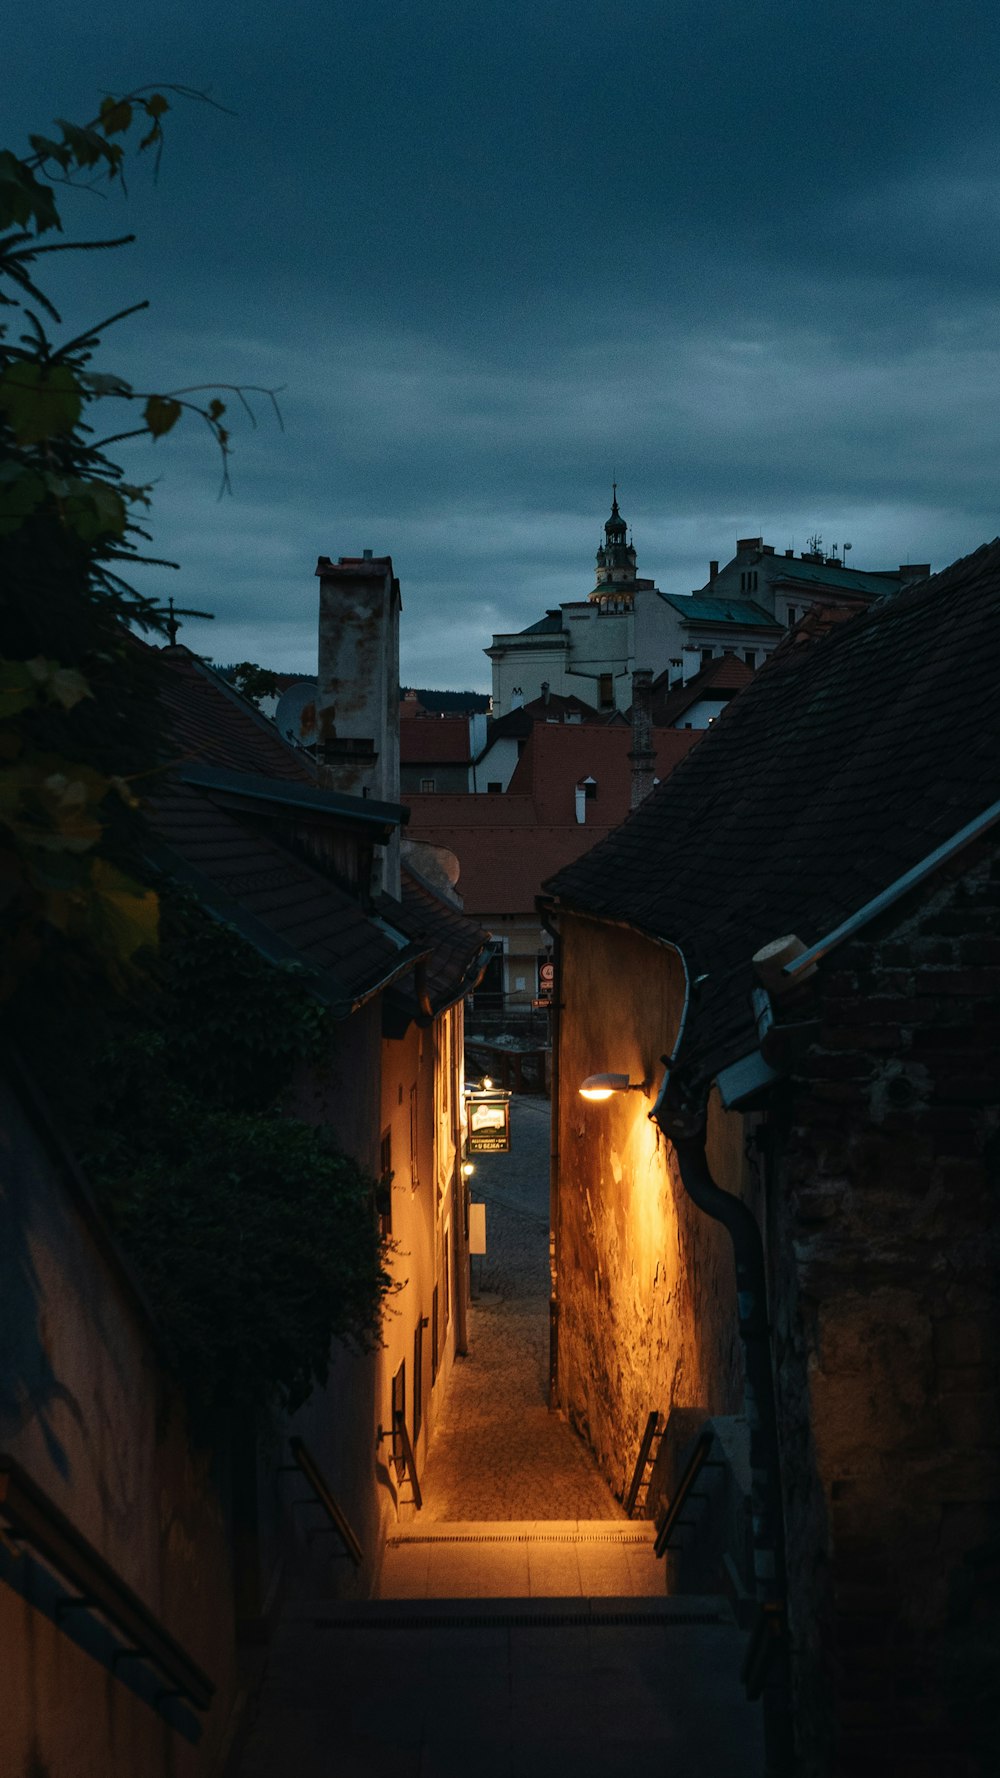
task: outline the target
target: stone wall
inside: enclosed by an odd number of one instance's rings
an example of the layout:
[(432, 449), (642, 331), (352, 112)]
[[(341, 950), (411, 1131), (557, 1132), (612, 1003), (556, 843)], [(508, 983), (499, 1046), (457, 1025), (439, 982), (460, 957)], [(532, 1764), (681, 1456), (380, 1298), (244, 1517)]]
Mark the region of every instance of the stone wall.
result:
[[(558, 1297), (558, 1400), (590, 1443), (612, 1488), (620, 1496), (627, 1486), (650, 1409), (698, 1408), (706, 1415), (736, 1412), (741, 1404), (741, 1357), (736, 1331), (734, 1272), (729, 1238), (721, 1227), (695, 1209), (680, 1184), (671, 1150), (648, 1115), (663, 1071), (660, 1056), (674, 1043), (683, 997), (682, 971), (674, 953), (626, 930), (567, 915), (563, 918), (554, 1231)], [(744, 1187), (743, 1120), (712, 1108), (709, 1158), (730, 1190)], [(653, 1083), (648, 1093), (629, 1092), (597, 1104), (583, 1100), (576, 1089), (587, 1075), (611, 1070)]]
[(792, 1084), (770, 1198), (779, 1414), (782, 1430), (792, 1640), (803, 1773), (958, 1778), (1000, 1770), (1000, 1641), (996, 1597), (1000, 1568), (1000, 1456), (997, 1197), (1000, 1169), (997, 1050), (1000, 1033), (1000, 867), (984, 849), (833, 957), (821, 973), (814, 1006), (822, 1022)]

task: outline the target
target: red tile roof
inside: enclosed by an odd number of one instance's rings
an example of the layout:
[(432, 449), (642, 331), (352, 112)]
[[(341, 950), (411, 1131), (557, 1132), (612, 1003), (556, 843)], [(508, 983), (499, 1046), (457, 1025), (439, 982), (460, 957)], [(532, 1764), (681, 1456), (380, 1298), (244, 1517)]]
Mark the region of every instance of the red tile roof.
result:
[(707, 1074), (755, 1046), (750, 1006), (751, 956), (758, 947), (789, 931), (813, 943), (979, 814), (1000, 795), (1000, 543), (999, 538), (931, 579), (880, 601), (811, 641), (808, 631), (792, 634), (683, 763), (613, 835), (545, 885), (563, 905), (628, 923), (682, 947), (692, 976), (708, 976), (691, 1017)]
[[(508, 794), (525, 794), (532, 798), (539, 823), (553, 823), (575, 821), (575, 787), (588, 776), (596, 780), (596, 792), (587, 805), (588, 820), (610, 827), (624, 819), (631, 803), (631, 730), (629, 726), (535, 724), (510, 781)], [(702, 731), (653, 730), (656, 775), (665, 778), (699, 739)]]
[(669, 685), (669, 669), (655, 680), (652, 689), (652, 710), (654, 724), (673, 727), (702, 697), (726, 700), (741, 691), (753, 679), (754, 669), (734, 654), (728, 652), (715, 658), (684, 684)]
[(288, 745), (271, 721), (260, 714), (236, 689), (185, 647), (159, 650), (159, 658), (163, 666), (161, 700), (172, 732), (184, 756), (246, 772), (258, 772), (272, 777), (316, 782), (316, 769), (309, 755)]
[(470, 757), (470, 735), (468, 718), (464, 716), (430, 716), (404, 721), (400, 727), (400, 760), (403, 765), (413, 764), (466, 763)]

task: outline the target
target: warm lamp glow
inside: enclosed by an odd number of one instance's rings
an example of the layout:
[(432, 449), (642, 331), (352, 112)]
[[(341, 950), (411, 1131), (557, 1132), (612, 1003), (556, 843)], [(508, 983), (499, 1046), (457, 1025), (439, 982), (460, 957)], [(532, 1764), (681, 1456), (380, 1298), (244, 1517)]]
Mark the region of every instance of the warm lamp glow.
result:
[(604, 1073), (590, 1076), (581, 1085), (579, 1089), (580, 1095), (591, 1101), (598, 1102), (607, 1100), (615, 1093), (629, 1090), (629, 1075), (618, 1073)]
[(482, 1089), (487, 1091), (493, 1088), (493, 1082), (491, 1078), (485, 1075), (482, 1080)]
[(466, 1160), (462, 1165), (462, 1173), (463, 1177), (468, 1178), (474, 1173), (475, 1168), (474, 1164)]

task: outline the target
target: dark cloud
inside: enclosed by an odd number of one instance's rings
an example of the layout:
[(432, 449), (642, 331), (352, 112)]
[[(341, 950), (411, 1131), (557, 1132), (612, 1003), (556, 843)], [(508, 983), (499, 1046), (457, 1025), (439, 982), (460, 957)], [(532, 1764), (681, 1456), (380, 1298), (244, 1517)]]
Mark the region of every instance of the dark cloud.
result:
[(133, 473), (156, 478), (155, 549), (184, 563), (182, 575), (151, 569), (146, 583), (218, 613), (200, 644), (223, 660), (251, 655), (294, 670), (313, 663), (316, 554), (391, 551), (404, 584), (404, 676), (433, 683), (486, 684), (488, 637), (586, 589), (614, 470), (644, 569), (670, 590), (690, 590), (747, 529), (784, 547), (819, 528), (828, 542), (850, 540), (857, 566), (948, 560), (996, 532), (998, 190), (994, 112), (1000, 13), (982, 0), (962, 0), (944, 12), (927, 4), (720, 0), (635, 0), (626, 11), (603, 0), (478, 10), (451, 0), (337, 0), (330, 6), (177, 5), (142, 16), (114, 0), (98, 27), (68, 7), (44, 0), (6, 34), (16, 90), (8, 109), (12, 145), (59, 114), (82, 119), (101, 91), (159, 77), (208, 87), (239, 116), (177, 105), (158, 187), (137, 172), (128, 201), (69, 200), (74, 230), (137, 229), (128, 258), (60, 264), (54, 282), (74, 323), (149, 293), (155, 308), (107, 340), (105, 362), (151, 387), (212, 379), (282, 386), (283, 434), (260, 401), (257, 431), (238, 423), (233, 498), (218, 502), (211, 444), (190, 431), (134, 453)]

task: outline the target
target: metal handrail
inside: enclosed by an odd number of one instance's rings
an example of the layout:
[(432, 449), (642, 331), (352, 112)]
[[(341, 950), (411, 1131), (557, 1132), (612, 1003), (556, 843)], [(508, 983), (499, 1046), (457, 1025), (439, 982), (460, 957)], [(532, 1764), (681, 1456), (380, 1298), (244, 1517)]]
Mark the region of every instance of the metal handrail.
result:
[(288, 1442), (294, 1461), (312, 1489), (314, 1498), (326, 1513), (355, 1566), (360, 1567), (363, 1562), (363, 1549), (354, 1531), (332, 1493), (315, 1459), (301, 1438), (293, 1435)]
[(672, 1532), (680, 1522), (680, 1515), (714, 1441), (715, 1434), (711, 1428), (706, 1428), (699, 1437), (677, 1489), (667, 1508), (656, 1535), (654, 1550), (656, 1556), (660, 1557), (666, 1552)]
[(402, 1411), (397, 1410), (394, 1416), (394, 1426), (402, 1444), (405, 1472), (409, 1474), (413, 1490), (414, 1502), (419, 1511), (422, 1507), (422, 1497), (413, 1450)]
[(643, 1482), (644, 1472), (648, 1463), (653, 1440), (657, 1434), (659, 1418), (659, 1412), (653, 1409), (649, 1414), (641, 1442), (632, 1478), (624, 1504), (625, 1515), (631, 1518), (635, 1507), (639, 1490)]
[(209, 1708), (216, 1686), (102, 1556), (12, 1457), (0, 1454), (0, 1509), (12, 1542), (25, 1541), (77, 1592), (77, 1597), (65, 1601), (64, 1608), (84, 1608), (101, 1614), (132, 1646), (129, 1651), (152, 1665), (169, 1681), (166, 1695), (178, 1695), (202, 1711)]

